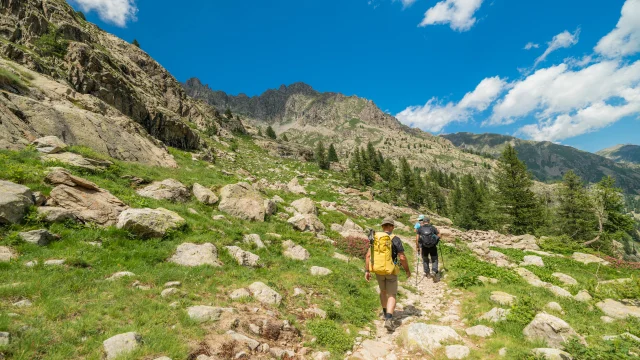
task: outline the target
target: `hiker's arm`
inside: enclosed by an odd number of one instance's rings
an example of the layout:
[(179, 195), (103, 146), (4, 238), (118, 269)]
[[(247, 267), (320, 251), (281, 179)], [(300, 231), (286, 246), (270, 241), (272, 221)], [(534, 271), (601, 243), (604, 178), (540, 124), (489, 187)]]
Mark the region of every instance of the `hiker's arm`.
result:
[(400, 252), (398, 255), (398, 260), (399, 258), (400, 262), (406, 273), (408, 278), (411, 277), (411, 273), (406, 256), (405, 256), (404, 252)]
[(371, 276), (369, 269), (370, 269), (370, 258), (371, 248), (369, 248), (365, 257), (365, 278), (368, 282), (370, 280)]
[(419, 234), (416, 234), (416, 244), (415, 242), (416, 246), (415, 247), (418, 254), (420, 254), (421, 248), (420, 250), (419, 241)]

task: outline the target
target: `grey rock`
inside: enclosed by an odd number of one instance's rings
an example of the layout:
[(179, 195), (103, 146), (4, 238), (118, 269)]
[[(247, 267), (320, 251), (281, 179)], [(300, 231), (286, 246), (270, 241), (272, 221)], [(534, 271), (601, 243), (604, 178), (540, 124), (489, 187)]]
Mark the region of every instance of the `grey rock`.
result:
[(5, 246), (0, 246), (0, 262), (8, 262), (14, 259), (18, 259), (18, 255), (10, 248)]
[(107, 360), (115, 359), (119, 356), (124, 355), (133, 351), (137, 349), (141, 343), (142, 339), (140, 335), (134, 332), (127, 332), (129, 333), (120, 334), (112, 337), (104, 341), (103, 344), (104, 351), (105, 351)]
[(168, 297), (175, 294), (179, 294), (180, 293), (179, 289), (175, 288), (167, 288), (163, 290), (162, 289), (161, 296), (162, 298)]
[(260, 344), (259, 342), (246, 336), (242, 334), (237, 333), (232, 330), (230, 330), (226, 332), (228, 336), (239, 343), (245, 345), (249, 350), (254, 351), (257, 349)]
[(335, 252), (334, 251), (333, 258), (343, 261), (348, 262), (349, 262), (349, 257), (339, 253)]
[(108, 281), (112, 281), (125, 277), (131, 277), (135, 276), (135, 274), (131, 272), (125, 271), (121, 272), (119, 272), (112, 274), (109, 278), (105, 279)]
[(282, 296), (262, 282), (255, 282), (249, 286), (249, 290), (252, 294), (254, 298), (262, 303), (267, 304), (272, 304), (279, 305), (282, 300)]
[(56, 136), (47, 136), (36, 139), (31, 143), (35, 146), (36, 150), (44, 154), (54, 154), (59, 153), (65, 150), (67, 146), (61, 139)]
[(204, 204), (211, 205), (218, 203), (219, 199), (214, 192), (207, 188), (195, 182), (192, 189), (194, 195), (198, 201)]
[(163, 208), (153, 209), (144, 208), (146, 209), (129, 209), (122, 212), (118, 217), (117, 228), (126, 230), (141, 237), (149, 238), (150, 237), (163, 237), (168, 231), (179, 228), (187, 222), (175, 212)]
[(556, 272), (551, 275), (555, 277), (564, 284), (567, 285), (576, 285), (578, 284), (577, 280), (570, 276), (562, 273)]
[(522, 266), (529, 266), (529, 265), (533, 266), (544, 267), (544, 263), (541, 257), (540, 256), (532, 255), (526, 255), (523, 260), (525, 260), (519, 265)]
[(285, 355), (289, 358), (293, 358), (295, 357), (295, 353), (294, 352), (290, 350), (286, 350), (279, 348), (270, 348), (269, 352), (271, 356), (272, 356), (277, 359), (283, 359)]
[(592, 300), (592, 298), (590, 294), (585, 290), (581, 290), (579, 293), (574, 296), (574, 298), (576, 301), (583, 302), (587, 302)]
[(24, 216), (28, 208), (34, 204), (31, 190), (28, 187), (16, 184), (8, 181), (0, 180), (0, 224), (9, 224), (18, 223)]
[(283, 255), (288, 258), (296, 260), (304, 261), (310, 259), (310, 253), (306, 249), (290, 240), (287, 240), (282, 243), (284, 250)]
[(140, 196), (151, 198), (158, 200), (166, 200), (176, 202), (184, 202), (188, 200), (190, 196), (190, 193), (186, 186), (174, 179), (166, 179), (159, 182), (155, 182), (143, 188), (136, 191)]
[(223, 312), (233, 313), (234, 309), (230, 308), (226, 308), (207, 306), (203, 306), (194, 306), (187, 308), (187, 312), (189, 317), (194, 320), (198, 322), (216, 321), (219, 320)]
[(494, 332), (495, 331), (491, 328), (483, 325), (476, 325), (478, 326), (471, 327), (466, 329), (465, 332), (470, 336), (475, 336), (485, 338), (491, 336)]
[(244, 289), (245, 288), (241, 288), (234, 291), (229, 295), (230, 299), (234, 300), (238, 300), (238, 299), (250, 297), (251, 295), (248, 290)]
[(47, 266), (61, 266), (65, 264), (65, 260), (63, 259), (51, 259), (53, 260), (48, 260), (44, 262), (44, 265)]
[(254, 190), (249, 184), (240, 182), (236, 184), (228, 185), (222, 188), (220, 195), (221, 200), (219, 206), (218, 205), (219, 210), (231, 215), (238, 217), (245, 220), (263, 222), (265, 218), (266, 212), (264, 205), (264, 200), (257, 191)]
[(199, 266), (203, 265), (218, 266), (222, 265), (218, 258), (217, 248), (211, 243), (200, 244), (184, 243), (179, 245), (174, 255), (168, 261), (185, 266)]
[(580, 337), (570, 325), (561, 319), (546, 313), (538, 313), (534, 319), (523, 329), (523, 334), (528, 340), (532, 341), (541, 340), (546, 342), (549, 347), (556, 348), (561, 348), (562, 344), (572, 338), (582, 339)]
[(260, 257), (248, 251), (243, 250), (236, 246), (226, 246), (226, 248), (233, 257), (235, 258), (239, 265), (243, 266), (252, 267), (259, 267), (260, 265), (259, 263)]
[(34, 205), (37, 206), (44, 206), (46, 203), (47, 199), (45, 195), (39, 191), (35, 191), (34, 193), (33, 191), (33, 197)]
[(102, 170), (114, 164), (112, 162), (104, 160), (100, 160), (88, 158), (78, 154), (67, 152), (62, 153), (42, 155), (42, 159), (46, 161), (51, 161), (60, 162), (70, 166), (77, 167), (94, 171), (98, 170)]
[(602, 265), (610, 265), (608, 264), (610, 263), (603, 259), (593, 255), (581, 253), (579, 252), (575, 252), (572, 256), (572, 258), (576, 261), (583, 263), (583, 264), (598, 263)]
[(422, 323), (413, 323), (406, 327), (401, 336), (402, 340), (406, 347), (415, 348), (418, 350), (430, 352), (441, 347), (443, 342), (460, 341), (463, 339), (450, 327), (446, 326), (430, 325)]
[(22, 232), (17, 235), (23, 240), (23, 241), (40, 246), (45, 246), (56, 239), (56, 236), (45, 229), (35, 230), (26, 232)]
[(507, 317), (511, 310), (509, 309), (496, 308), (498, 307), (492, 309), (488, 312), (482, 315), (479, 319), (480, 320), (484, 320), (496, 323), (496, 322), (505, 321)]
[(326, 276), (332, 273), (332, 271), (326, 268), (316, 266), (312, 266), (310, 270), (312, 276)]
[(171, 282), (166, 282), (164, 285), (165, 288), (175, 287), (179, 287), (183, 284), (179, 281), (169, 281)]
[(498, 291), (493, 291), (495, 292), (492, 292), (490, 297), (491, 301), (495, 302), (501, 305), (512, 305), (515, 303), (516, 297), (507, 293)]
[(628, 317), (633, 317), (640, 318), (640, 307), (633, 306), (624, 304), (618, 301), (610, 299), (604, 299), (606, 300), (597, 303), (596, 306), (606, 315), (612, 318), (617, 319), (625, 319)]
[(548, 348), (537, 348), (532, 350), (532, 353), (537, 356), (542, 357), (547, 360), (573, 360), (572, 356), (568, 353), (564, 351), (558, 349)]
[(66, 221), (79, 221), (72, 211), (59, 207), (46, 207), (38, 207), (37, 210), (39, 218), (46, 222), (53, 223), (62, 223)]
[(470, 353), (470, 349), (466, 346), (462, 345), (450, 345), (445, 347), (445, 355), (446, 355), (448, 359), (463, 359), (468, 357)]
[(314, 201), (309, 198), (302, 198), (292, 202), (291, 205), (297, 212), (304, 215), (307, 214), (311, 214), (316, 215), (318, 214), (316, 206), (314, 202)]
[(32, 302), (30, 300), (26, 299), (13, 303), (12, 305), (16, 307), (30, 307), (32, 306)]
[(256, 234), (248, 234), (243, 237), (243, 242), (246, 244), (255, 244), (255, 246), (259, 249), (265, 248), (265, 246), (262, 240), (261, 239), (260, 235)]
[(297, 214), (286, 221), (293, 226), (295, 230), (301, 231), (305, 231), (319, 233), (324, 233), (325, 229), (324, 225), (316, 215), (310, 214)]
[(562, 309), (561, 305), (556, 302), (550, 302), (544, 307), (546, 308), (553, 311), (560, 312), (558, 313), (563, 313), (563, 309)]
[(6, 332), (0, 332), (0, 347), (4, 346), (8, 346), (10, 342), (10, 333)]
[(293, 295), (295, 297), (302, 296), (306, 295), (306, 292), (302, 289), (298, 288), (294, 288), (294, 292)]

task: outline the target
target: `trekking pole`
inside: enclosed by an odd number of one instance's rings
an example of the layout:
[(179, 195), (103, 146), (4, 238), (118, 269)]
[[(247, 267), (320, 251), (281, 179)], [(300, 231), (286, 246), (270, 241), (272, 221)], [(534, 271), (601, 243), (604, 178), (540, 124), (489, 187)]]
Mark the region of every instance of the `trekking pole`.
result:
[(415, 272), (416, 290), (418, 286), (419, 269), (419, 265), (420, 257), (421, 256), (418, 250), (416, 250), (416, 274)]
[(444, 254), (441, 247), (440, 248), (440, 243), (438, 243), (438, 250), (442, 259), (442, 265), (443, 271), (445, 271), (447, 270), (445, 264)]

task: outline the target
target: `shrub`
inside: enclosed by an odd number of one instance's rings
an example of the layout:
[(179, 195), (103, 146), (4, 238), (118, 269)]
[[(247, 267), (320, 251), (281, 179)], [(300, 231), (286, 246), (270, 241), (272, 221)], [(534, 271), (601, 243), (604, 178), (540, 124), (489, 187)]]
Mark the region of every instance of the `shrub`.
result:
[(11, 87), (21, 89), (25, 89), (26, 87), (24, 83), (19, 76), (8, 70), (4, 69), (0, 69), (0, 87), (4, 88)]
[(584, 251), (585, 249), (582, 245), (574, 241), (568, 236), (564, 235), (565, 236), (553, 237), (549, 237), (542, 240), (538, 244), (543, 251), (561, 254), (570, 255), (577, 251)]
[(330, 349), (332, 353), (344, 353), (352, 349), (353, 341), (350, 336), (348, 336), (340, 326), (331, 320), (314, 320), (307, 323), (307, 328), (311, 335), (315, 336), (319, 345), (324, 346)]
[(42, 56), (63, 58), (67, 54), (68, 42), (64, 40), (59, 38), (58, 34), (55, 30), (51, 30), (47, 33), (36, 40), (35, 45)]
[(637, 355), (630, 355), (639, 350), (638, 344), (629, 339), (622, 338), (612, 341), (604, 341), (598, 344), (592, 344), (588, 348), (576, 339), (572, 339), (565, 344), (565, 350), (571, 354), (575, 359), (590, 360), (614, 360), (637, 359)]
[(357, 237), (351, 236), (347, 236), (349, 237), (339, 239), (336, 243), (336, 247), (346, 253), (352, 256), (356, 257), (363, 260), (366, 255), (370, 245), (369, 240)]
[(470, 287), (473, 286), (481, 285), (482, 283), (478, 278), (478, 276), (470, 273), (466, 272), (461, 275), (457, 276), (454, 280), (451, 281), (451, 285), (455, 287), (465, 288), (465, 289)]
[(527, 325), (532, 321), (539, 310), (540, 310), (532, 298), (528, 296), (524, 295), (519, 297), (515, 305), (512, 306), (511, 311), (507, 317), (507, 320), (518, 324), (523, 328)]

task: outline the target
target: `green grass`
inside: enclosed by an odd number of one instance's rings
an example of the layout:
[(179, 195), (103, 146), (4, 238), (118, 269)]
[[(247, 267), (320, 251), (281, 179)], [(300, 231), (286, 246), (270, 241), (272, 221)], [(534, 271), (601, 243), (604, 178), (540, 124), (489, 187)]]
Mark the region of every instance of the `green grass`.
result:
[(0, 87), (5, 88), (10, 87), (17, 88), (24, 91), (27, 87), (25, 82), (17, 75), (11, 71), (0, 67)]

